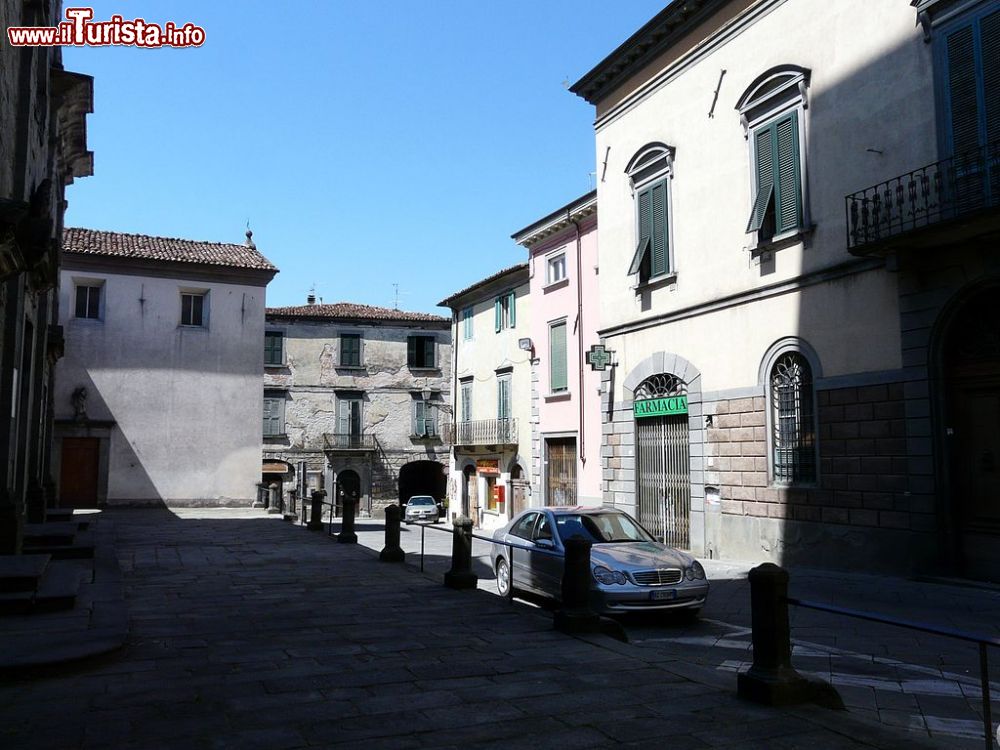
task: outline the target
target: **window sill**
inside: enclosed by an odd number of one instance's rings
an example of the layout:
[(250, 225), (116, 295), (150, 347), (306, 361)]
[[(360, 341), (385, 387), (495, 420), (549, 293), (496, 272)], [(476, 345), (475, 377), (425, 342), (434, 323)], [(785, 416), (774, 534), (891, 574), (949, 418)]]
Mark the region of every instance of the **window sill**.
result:
[(273, 363), (265, 363), (264, 365), (265, 371), (274, 370), (288, 370), (288, 365), (284, 363), (277, 364)]
[(677, 272), (661, 275), (644, 282), (639, 282), (631, 288), (638, 294), (649, 291), (676, 283), (677, 277)]
[(195, 325), (191, 325), (179, 324), (178, 329), (182, 331), (195, 331), (208, 332), (208, 327), (203, 325), (201, 326)]
[(339, 371), (367, 372), (367, 367), (363, 365), (334, 365), (335, 369)]
[(440, 368), (436, 367), (421, 367), (410, 365), (408, 365), (408, 369), (415, 374), (423, 374), (427, 375), (436, 374), (440, 375)]
[(567, 401), (571, 399), (572, 395), (568, 390), (566, 391), (555, 392), (543, 395), (543, 399), (547, 402), (552, 402)]
[(262, 439), (266, 441), (271, 440), (278, 440), (287, 441), (288, 437), (286, 433), (281, 433), (283, 434), (264, 435)]
[(543, 295), (551, 292), (569, 286), (569, 279), (567, 277), (548, 284), (542, 287)]
[(805, 241), (814, 233), (816, 224), (814, 224), (808, 227), (796, 229), (776, 236), (764, 241), (759, 241), (750, 247), (751, 254), (758, 255), (770, 251), (774, 251), (795, 245)]
[(434, 443), (442, 443), (442, 438), (438, 435), (427, 436), (423, 435), (410, 435), (410, 440), (415, 443), (427, 444)]
[(77, 317), (75, 316), (69, 320), (74, 324), (93, 325), (99, 325), (104, 323), (104, 318), (91, 318)]

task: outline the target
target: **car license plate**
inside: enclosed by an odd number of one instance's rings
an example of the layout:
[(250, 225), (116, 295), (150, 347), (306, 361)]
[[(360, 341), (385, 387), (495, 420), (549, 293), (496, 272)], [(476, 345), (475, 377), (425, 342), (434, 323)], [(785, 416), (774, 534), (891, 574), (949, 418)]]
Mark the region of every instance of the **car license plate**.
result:
[(662, 600), (671, 600), (676, 599), (676, 590), (670, 589), (672, 590), (660, 590), (651, 592), (650, 599), (655, 601)]

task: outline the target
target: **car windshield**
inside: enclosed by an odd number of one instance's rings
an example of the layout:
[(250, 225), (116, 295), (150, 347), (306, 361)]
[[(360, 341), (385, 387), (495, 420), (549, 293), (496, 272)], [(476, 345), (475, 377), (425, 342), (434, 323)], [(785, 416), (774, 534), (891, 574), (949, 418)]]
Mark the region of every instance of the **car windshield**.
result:
[(556, 522), (560, 537), (564, 540), (576, 535), (588, 537), (595, 543), (651, 541), (655, 541), (647, 532), (629, 517), (621, 513), (607, 512), (605, 513), (571, 514), (560, 514), (556, 516)]
[(410, 499), (409, 504), (412, 506), (431, 506), (435, 504), (433, 498), (429, 497), (414, 497)]

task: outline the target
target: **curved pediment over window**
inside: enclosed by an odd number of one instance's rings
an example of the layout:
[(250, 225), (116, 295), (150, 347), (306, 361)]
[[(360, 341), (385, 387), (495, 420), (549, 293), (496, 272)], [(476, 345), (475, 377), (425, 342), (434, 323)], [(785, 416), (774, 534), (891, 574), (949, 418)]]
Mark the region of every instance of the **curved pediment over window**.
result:
[(810, 70), (797, 65), (787, 64), (771, 68), (760, 75), (749, 85), (737, 102), (736, 108), (739, 113), (745, 130), (755, 122), (767, 117), (776, 110), (785, 109), (794, 104), (801, 103), (802, 109), (808, 109), (807, 91), (811, 74)]
[(633, 186), (639, 185), (669, 173), (671, 168), (674, 154), (674, 148), (660, 142), (652, 142), (639, 149), (629, 162), (625, 170), (631, 181)]

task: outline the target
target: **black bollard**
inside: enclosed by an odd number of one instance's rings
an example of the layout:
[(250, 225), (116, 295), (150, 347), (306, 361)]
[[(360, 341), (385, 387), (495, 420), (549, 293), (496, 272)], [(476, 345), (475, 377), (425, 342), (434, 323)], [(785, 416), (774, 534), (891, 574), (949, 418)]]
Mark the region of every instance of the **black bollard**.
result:
[(322, 530), (322, 513), (323, 501), (327, 493), (323, 490), (316, 490), (312, 492), (312, 500), (309, 521), (307, 528), (312, 531)]
[(464, 516), (460, 516), (454, 520), (452, 559), (452, 567), (444, 575), (444, 586), (455, 589), (472, 589), (477, 587), (478, 576), (471, 569), (472, 547), (472, 520)]
[(748, 575), (751, 592), (753, 663), (750, 669), (738, 675), (738, 694), (743, 698), (768, 705), (778, 706), (809, 702), (816, 702), (835, 708), (844, 708), (839, 696), (830, 685), (822, 681), (804, 678), (791, 665), (791, 650), (787, 595), (789, 577), (787, 571), (772, 563), (765, 563), (752, 569)]
[(399, 505), (393, 504), (385, 508), (385, 547), (380, 551), (379, 560), (387, 562), (404, 562), (405, 554), (400, 545), (400, 521), (401, 509)]
[(561, 594), (561, 604), (554, 614), (554, 627), (564, 633), (595, 633), (600, 631), (600, 617), (590, 608), (589, 597), (592, 577), (590, 557), (592, 542), (581, 536), (574, 536), (564, 541), (565, 555)]
[(345, 497), (342, 502), (343, 513), (342, 524), (342, 530), (337, 536), (338, 543), (352, 544), (356, 544), (358, 539), (354, 530), (355, 526), (355, 514), (357, 502), (356, 499)]

